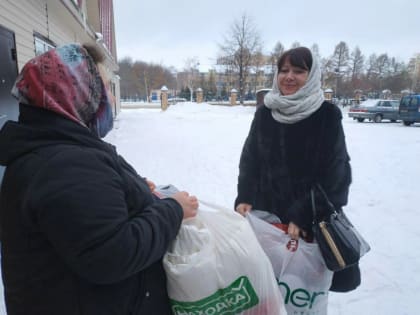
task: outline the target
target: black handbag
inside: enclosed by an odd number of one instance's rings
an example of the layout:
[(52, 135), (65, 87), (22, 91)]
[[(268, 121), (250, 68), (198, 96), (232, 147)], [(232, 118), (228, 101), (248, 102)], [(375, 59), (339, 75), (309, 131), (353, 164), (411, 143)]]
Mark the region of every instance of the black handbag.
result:
[[(354, 265), (358, 263), (361, 257), (370, 250), (370, 246), (363, 238), (345, 215), (343, 211), (337, 211), (329, 200), (326, 194), (320, 185), (316, 184), (311, 190), (311, 201), (314, 220), (312, 228), (315, 239), (319, 246), (322, 255), (325, 261), (327, 268), (333, 271), (339, 271)], [(316, 195), (320, 196), (323, 199), (321, 204), (327, 208), (323, 213), (329, 213), (325, 220), (319, 220), (319, 214), (316, 205)], [(315, 194), (317, 190), (319, 194)]]
[(329, 291), (338, 292), (342, 293), (351, 291), (356, 289), (361, 283), (361, 274), (359, 264), (355, 264), (349, 267), (339, 271), (334, 272), (331, 285)]

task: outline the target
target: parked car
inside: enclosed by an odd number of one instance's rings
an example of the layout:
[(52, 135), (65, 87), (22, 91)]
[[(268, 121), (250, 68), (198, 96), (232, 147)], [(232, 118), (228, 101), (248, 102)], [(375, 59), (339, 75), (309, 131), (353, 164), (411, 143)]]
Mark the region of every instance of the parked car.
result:
[(399, 107), (400, 101), (396, 100), (372, 99), (368, 99), (360, 104), (351, 106), (348, 113), (348, 116), (359, 122), (362, 122), (366, 119), (378, 123), (385, 119), (394, 122), (401, 119), (399, 115)]
[(409, 95), (403, 97), (400, 102), (399, 109), (399, 114), (404, 125), (409, 126), (414, 123), (416, 122), (420, 122), (420, 95)]

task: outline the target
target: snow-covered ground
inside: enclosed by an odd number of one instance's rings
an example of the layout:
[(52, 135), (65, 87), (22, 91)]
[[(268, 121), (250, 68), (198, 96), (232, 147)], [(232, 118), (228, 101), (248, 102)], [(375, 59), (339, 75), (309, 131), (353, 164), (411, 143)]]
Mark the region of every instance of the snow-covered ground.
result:
[[(420, 231), (418, 222), (420, 218), (419, 189), (416, 185), (420, 178), (420, 124), (406, 127), (399, 123), (359, 123), (350, 119), (343, 110), (343, 122), (346, 134), (348, 150), (352, 159), (353, 181), (348, 205), (345, 209), (352, 220), (369, 242), (373, 249), (361, 260), (362, 284), (355, 292), (343, 294), (330, 293), (329, 315), (376, 315), (420, 315)], [(239, 106), (231, 107), (191, 103), (169, 106), (166, 112), (156, 109), (124, 109), (118, 117), (114, 129), (105, 140), (116, 145), (118, 150), (137, 170), (140, 174), (149, 178), (157, 184), (172, 184), (197, 196), (201, 199), (232, 208), (236, 192), (239, 156), (252, 119), (255, 108)], [(5, 314), (4, 306), (0, 306), (0, 314)]]

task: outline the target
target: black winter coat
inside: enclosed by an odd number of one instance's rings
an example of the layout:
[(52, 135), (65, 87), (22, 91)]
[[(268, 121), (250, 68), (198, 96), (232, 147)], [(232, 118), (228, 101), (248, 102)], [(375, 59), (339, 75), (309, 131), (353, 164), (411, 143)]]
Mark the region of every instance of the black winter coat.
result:
[(310, 205), (310, 187), (316, 182), (321, 184), (333, 204), (338, 210), (347, 203), (348, 191), (351, 180), (351, 172), (344, 134), (341, 122), (342, 116), (340, 110), (334, 105), (325, 101), (318, 110), (306, 119), (293, 124), (278, 123), (271, 115), (271, 110), (264, 106), (260, 107), (256, 113), (243, 149), (240, 161), (240, 169), (238, 181), (238, 194), (235, 204), (244, 203), (252, 204), (254, 209), (269, 211), (277, 215), (283, 223), (293, 222), (305, 230), (310, 231), (313, 217)]
[[(238, 183), (238, 195), (235, 201), (235, 207), (240, 203), (247, 203), (252, 205), (254, 209), (264, 210), (275, 214), (285, 223), (293, 222), (310, 234), (313, 218), (310, 200), (310, 188), (315, 183), (320, 183), (336, 209), (340, 210), (347, 202), (349, 186), (351, 182), (351, 171), (342, 124), (342, 116), (339, 108), (325, 101), (319, 109), (306, 119), (293, 124), (278, 123), (271, 115), (271, 110), (264, 106), (257, 109), (248, 136), (244, 145), (240, 161)], [(334, 274), (331, 291), (345, 292), (355, 289), (360, 283), (360, 271), (358, 265)], [(322, 202), (322, 198), (317, 197), (317, 202)], [(327, 212), (320, 215), (326, 216)], [(322, 210), (322, 206), (317, 209)]]
[(166, 279), (161, 260), (170, 242), (175, 238), (183, 217), (182, 208), (174, 199), (155, 200), (146, 183), (116, 152), (114, 147), (97, 138), (86, 128), (48, 111), (21, 105), (19, 123), (7, 122), (0, 132), (0, 164), (7, 166), (3, 180), (0, 203), (0, 219), (2, 270), (8, 314), (54, 315), (99, 314), (170, 314), (166, 285)]

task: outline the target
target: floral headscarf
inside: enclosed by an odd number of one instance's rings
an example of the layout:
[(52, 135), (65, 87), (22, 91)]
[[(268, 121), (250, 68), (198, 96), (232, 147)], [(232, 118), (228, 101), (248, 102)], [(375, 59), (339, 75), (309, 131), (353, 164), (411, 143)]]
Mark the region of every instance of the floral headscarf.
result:
[(47, 109), (87, 127), (102, 138), (112, 129), (113, 123), (112, 113), (107, 91), (94, 61), (85, 48), (78, 44), (68, 44), (49, 51), (30, 60), (24, 67), (18, 77), (12, 90), (12, 94), (22, 103), (32, 106)]

